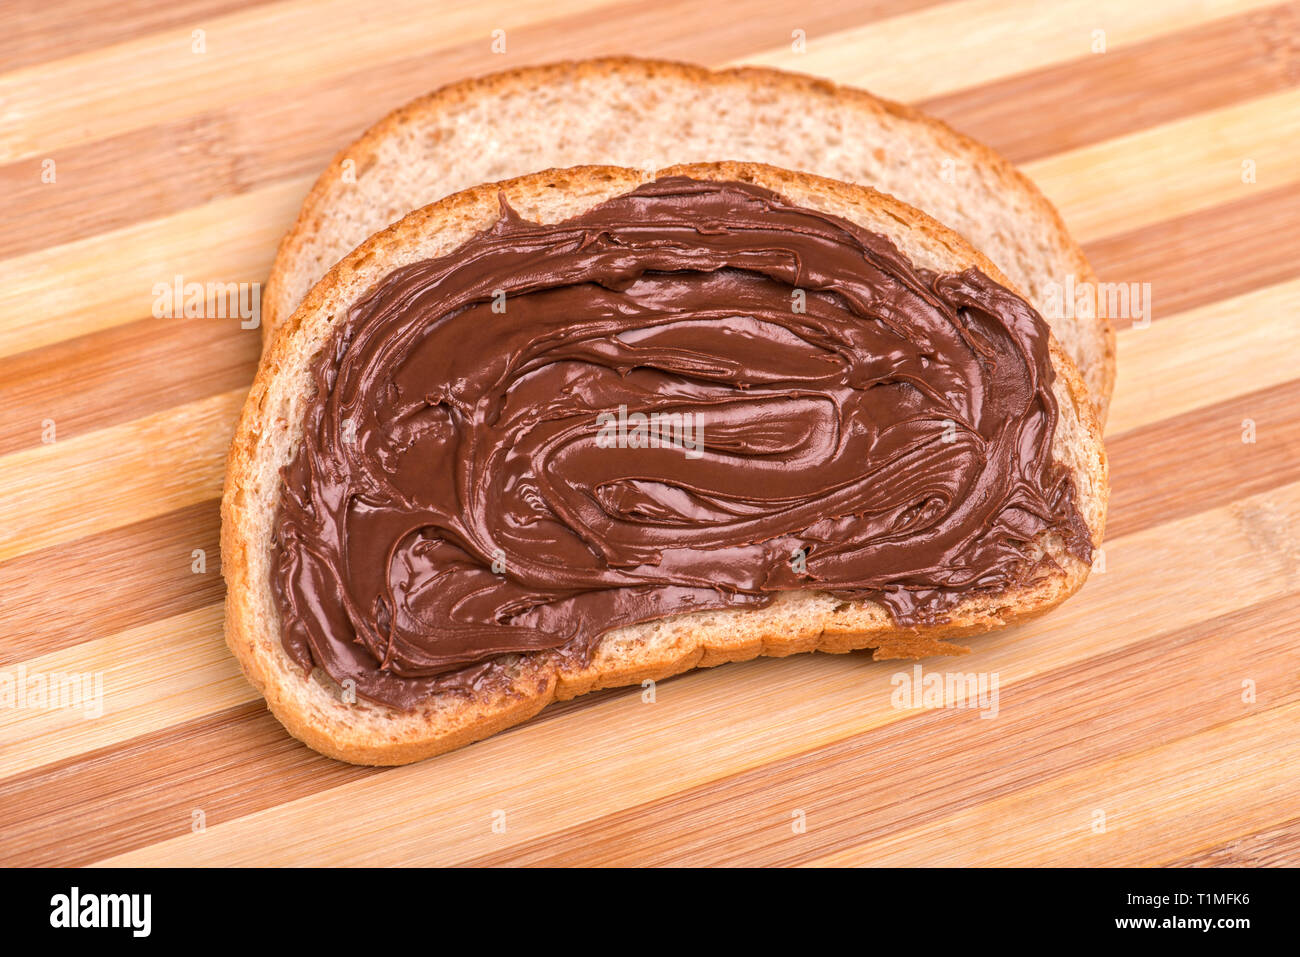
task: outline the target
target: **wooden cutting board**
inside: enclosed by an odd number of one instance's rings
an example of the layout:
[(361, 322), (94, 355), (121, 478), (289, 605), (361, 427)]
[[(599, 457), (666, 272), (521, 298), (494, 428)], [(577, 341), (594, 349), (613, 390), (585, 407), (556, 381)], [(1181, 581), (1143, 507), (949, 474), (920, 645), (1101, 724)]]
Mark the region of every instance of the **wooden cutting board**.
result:
[[(1257, 2), (763, 0), (745, 5), (548, 0), (501, 3), (10, 0), (0, 12), (0, 618), (0, 771), (0, 863), (1168, 864), (1300, 864), (1300, 3)], [(634, 53), (716, 64), (763, 62), (825, 76), (923, 106), (1018, 161), (1056, 202), (1105, 281), (1151, 283), (1153, 322), (1121, 323), (1118, 384), (1108, 431), (1114, 489), (1104, 565), (1076, 598), (1037, 623), (977, 639), (969, 658), (926, 661), (926, 670), (997, 674), (998, 708), (895, 708), (892, 695), (913, 666), (855, 655), (750, 661), (663, 681), (649, 703), (639, 688), (589, 695), (486, 742), (412, 767), (368, 770), (330, 762), (288, 737), (239, 674), (223, 643), (218, 504), (226, 446), (258, 356), (258, 335), (233, 320), (153, 318), (154, 284), (185, 280), (260, 283), (307, 187), (334, 151), (390, 108), (446, 81), (521, 64), (598, 53)], [(84, 704), (43, 708), (32, 676), (89, 675)]]

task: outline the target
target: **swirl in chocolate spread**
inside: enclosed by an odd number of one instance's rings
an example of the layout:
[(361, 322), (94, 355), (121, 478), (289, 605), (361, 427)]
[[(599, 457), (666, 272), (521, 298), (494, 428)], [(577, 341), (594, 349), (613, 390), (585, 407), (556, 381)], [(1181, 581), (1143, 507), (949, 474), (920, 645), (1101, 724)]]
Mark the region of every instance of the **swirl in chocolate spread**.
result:
[[(1028, 304), (977, 270), (943, 276), (915, 268), (887, 239), (832, 215), (797, 207), (754, 185), (671, 178), (648, 184), (555, 226), (523, 221), (504, 202), (497, 223), (447, 256), (396, 269), (354, 306), (318, 359), (300, 447), (283, 473), (272, 576), (288, 655), (305, 670), (317, 665), (370, 700), (405, 709), (438, 690), (479, 686), (501, 673), (500, 654), (550, 649), (583, 657), (609, 629), (684, 611), (762, 606), (782, 591), (812, 589), (882, 602), (901, 626), (935, 621), (968, 595), (1005, 589), (1030, 575), (1027, 542), (1054, 530), (1085, 561), (1092, 547), (1068, 474), (1050, 455), (1057, 415), (1046, 324)], [(689, 428), (651, 443), (636, 414)], [(610, 443), (612, 422), (637, 424)]]

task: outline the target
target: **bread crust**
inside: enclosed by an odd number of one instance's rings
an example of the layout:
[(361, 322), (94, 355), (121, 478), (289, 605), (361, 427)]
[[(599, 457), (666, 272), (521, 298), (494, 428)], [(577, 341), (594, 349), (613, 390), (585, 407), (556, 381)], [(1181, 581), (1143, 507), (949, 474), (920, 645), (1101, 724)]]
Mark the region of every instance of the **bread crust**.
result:
[[(938, 153), (969, 162), (994, 184), (994, 192), (1021, 207), (1023, 218), (1036, 221), (1054, 253), (1031, 249), (1022, 252), (1027, 261), (1043, 255), (1042, 279), (1064, 284), (1068, 273), (1081, 285), (1098, 281), (1081, 248), (1069, 233), (1059, 212), (1031, 180), (997, 152), (915, 108), (821, 78), (764, 67), (741, 67), (717, 70), (680, 62), (629, 57), (606, 57), (517, 68), (448, 84), (391, 112), (337, 154), (309, 191), (294, 225), (282, 239), (262, 299), (262, 326), (265, 346), (302, 297), (332, 262), (312, 268), (311, 246), (339, 228), (330, 215), (346, 200), (344, 164), (350, 161), (357, 176), (379, 162), (384, 144), (492, 97), (509, 97), (580, 80), (622, 79), (631, 84), (648, 84), (669, 79), (704, 90), (736, 89), (736, 102), (760, 102), (776, 94), (799, 97), (803, 111), (815, 115), (833, 103), (863, 116), (886, 117), (913, 128), (917, 141), (928, 138), (938, 147)], [(1059, 339), (1071, 325), (1063, 343), (1081, 370), (1104, 425), (1116, 375), (1115, 331), (1108, 317), (1082, 320), (1051, 320)], [(580, 142), (559, 161), (528, 166), (516, 172), (607, 162), (600, 155), (608, 145)], [(989, 250), (974, 229), (942, 215), (938, 217), (985, 252)], [(398, 215), (442, 197), (424, 192), (411, 196)], [(677, 162), (697, 158), (743, 160), (753, 158), (729, 152), (700, 157), (672, 156)], [(1034, 288), (1021, 277), (1017, 283), (1031, 303), (1045, 310)], [(900, 196), (912, 205), (930, 212), (929, 204), (916, 196)], [(880, 184), (869, 179), (835, 176), (874, 187)], [(544, 125), (563, 124), (563, 108), (556, 116)], [(781, 167), (802, 168), (794, 161), (777, 161)], [(486, 175), (472, 178), (474, 183), (503, 177)], [(825, 169), (803, 166), (809, 172), (830, 175)], [(615, 136), (613, 131), (601, 130), (601, 137)], [(422, 162), (418, 156), (405, 158), (407, 162)]]
[[(290, 733), (322, 753), (351, 763), (399, 765), (451, 750), (529, 719), (550, 703), (602, 688), (640, 683), (726, 662), (815, 651), (838, 653), (874, 647), (876, 658), (910, 658), (967, 651), (954, 640), (1041, 615), (1081, 587), (1091, 568), (1052, 541), (1038, 544), (1057, 564), (1056, 570), (1005, 594), (966, 599), (939, 625), (897, 628), (883, 607), (871, 601), (841, 601), (820, 591), (782, 594), (767, 608), (687, 613), (613, 631), (602, 638), (588, 664), (566, 662), (554, 651), (503, 656), (511, 682), (504, 690), (438, 694), (411, 712), (343, 698), (339, 687), (318, 668), (306, 677), (282, 648), (269, 575), (271, 532), (279, 494), (279, 471), (294, 452), (311, 383), (310, 366), (351, 303), (395, 267), (453, 250), (498, 217), (500, 191), (521, 214), (546, 222), (560, 221), (655, 178), (648, 173), (609, 167), (583, 167), (539, 173), (464, 191), (421, 209), (372, 237), (334, 267), (295, 312), (264, 358), (244, 407), (229, 455), (222, 507), (222, 562), (227, 584), (226, 639), (246, 675)], [(771, 189), (795, 204), (824, 209), (891, 237), (917, 264), (952, 272), (972, 265), (1012, 289), (1009, 279), (958, 235), (910, 206), (870, 189), (756, 164), (722, 163), (675, 166), (658, 174), (752, 183)], [(1052, 337), (1050, 345), (1060, 412), (1052, 455), (1073, 473), (1080, 509), (1096, 544), (1101, 543), (1109, 490), (1105, 453), (1090, 397), (1072, 361)]]

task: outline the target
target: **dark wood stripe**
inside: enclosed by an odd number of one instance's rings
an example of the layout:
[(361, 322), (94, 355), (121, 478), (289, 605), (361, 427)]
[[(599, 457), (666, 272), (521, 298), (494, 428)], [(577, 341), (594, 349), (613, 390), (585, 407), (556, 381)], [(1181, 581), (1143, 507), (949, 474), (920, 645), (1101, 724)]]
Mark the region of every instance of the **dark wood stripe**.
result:
[[(727, 4), (713, 5), (692, 0), (670, 0), (652, 5), (631, 0), (602, 9), (598, 15), (583, 11), (538, 27), (516, 31), (523, 38), (524, 54), (532, 64), (549, 62), (562, 58), (555, 52), (562, 49), (564, 60), (596, 56), (637, 56), (672, 59), (714, 65), (791, 44), (794, 29), (804, 30), (809, 48), (832, 34), (862, 27), (872, 22), (933, 7), (947, 0), (830, 0), (811, 5), (793, 0), (754, 0), (745, 4), (743, 15)], [(470, 76), (487, 71), (481, 68), (474, 70), (470, 64), (456, 76)], [(608, 22), (618, 23), (618, 36), (611, 38)], [(627, 37), (636, 37), (635, 49), (629, 49)]]
[[(1159, 319), (1300, 276), (1300, 203), (1300, 184), (1272, 189), (1243, 185), (1241, 199), (1087, 244), (1084, 249), (1101, 282), (1151, 283), (1152, 319)], [(1114, 319), (1117, 329), (1132, 325), (1129, 318)]]
[[(53, 421), (58, 442), (92, 431), (124, 423), (170, 408), (249, 386), (255, 373), (260, 351), (260, 330), (243, 330), (238, 319), (158, 319), (150, 317), (0, 359), (0, 407), (6, 412), (0, 419), (0, 455), (41, 444), (45, 420)], [(177, 357), (198, 357), (203, 361), (177, 361)], [(149, 294), (147, 289), (140, 294), (143, 302)]]
[(0, 864), (7, 866), (84, 865), (101, 858), (192, 832), (195, 810), (203, 812), (206, 827), (380, 772), (326, 759), (290, 737), (259, 700), (112, 747), (84, 754), (0, 783)]
[(1277, 827), (1268, 828), (1170, 863), (1174, 867), (1295, 867), (1300, 860), (1300, 818), (1295, 818)]
[[(926, 711), (899, 722), (576, 827), (473, 863), (639, 863), (799, 863), (1115, 756), (1158, 737), (1190, 734), (1243, 715), (1238, 686), (1205, 662), (1251, 660), (1251, 675), (1269, 691), (1256, 707), (1274, 707), (1300, 698), (1292, 677), (1290, 633), (1300, 626), (1300, 596), (1291, 594), (1146, 641), (1002, 691), (1000, 718), (988, 721), (969, 711)], [(208, 825), (267, 809), (387, 770), (355, 768), (322, 757), (294, 741), (259, 704), (245, 705), (0, 781), (0, 864), (84, 864), (188, 832), (193, 809), (204, 809)], [(788, 824), (794, 807), (809, 813), (809, 832), (795, 839)], [(1162, 692), (1172, 682), (1185, 689), (1174, 703)], [(889, 803), (898, 792), (914, 796), (906, 806)], [(782, 667), (777, 659), (742, 667)], [(1011, 748), (1019, 756), (1013, 767), (1005, 764)], [(1053, 700), (1051, 709), (1036, 706), (1043, 697)], [(892, 667), (864, 660), (864, 668)]]
[[(1106, 538), (1124, 536), (1300, 480), (1300, 378), (1153, 423), (1107, 439), (1112, 488)], [(1252, 445), (1242, 442), (1244, 419), (1255, 422), (1256, 440)]]
[[(1079, 663), (1003, 691), (998, 719), (984, 721), (973, 711), (933, 711), (790, 758), (618, 812), (467, 863), (478, 865), (654, 866), (659, 865), (795, 865), (831, 854), (1108, 760), (1158, 741), (1195, 734), (1250, 713), (1300, 700), (1300, 686), (1294, 681), (1292, 635), (1300, 625), (1300, 596), (1287, 595), (1169, 634), (1150, 637), (1117, 653)], [(1248, 661), (1253, 675), (1275, 690), (1253, 707), (1241, 703), (1238, 680), (1207, 664)], [(791, 833), (791, 813), (798, 808), (807, 814), (806, 834)], [(1166, 694), (1171, 684), (1183, 689), (1175, 699)], [(499, 798), (508, 807), (508, 791)]]
[(146, 34), (184, 27), (203, 28), (206, 21), (258, 6), (271, 0), (169, 0), (165, 3), (148, 0), (7, 0), (0, 8), (0, 62), (6, 72), (138, 38)]
[(918, 105), (973, 137), (989, 143), (1014, 162), (1026, 162), (1300, 85), (1300, 45), (1292, 39), (1300, 33), (1300, 4), (1288, 3), (1162, 35), (1153, 39), (930, 99)]
[[(261, 163), (274, 149), (277, 127), (268, 127), (264, 137), (244, 144), (236, 111), (219, 111), (188, 116), (93, 142), (63, 148), (0, 166), (0, 192), (7, 197), (11, 212), (0, 230), (0, 259), (21, 255), (202, 206), (212, 201), (240, 194), (271, 180), (269, 175), (279, 164)], [(55, 183), (42, 180), (43, 165), (47, 159), (55, 162)], [(165, 174), (124, 176), (123, 170), (165, 170)], [(304, 159), (294, 173), (307, 173), (309, 160)]]
[[(0, 664), (2, 666), (224, 601), (219, 542), (219, 503), (214, 500), (15, 558), (0, 565)], [(205, 552), (206, 571), (200, 574), (192, 571), (194, 548)]]
[[(701, 5), (685, 0), (659, 4), (617, 3), (597, 14), (581, 13), (509, 31), (507, 55), (488, 54), (487, 39), (394, 61), (345, 75), (321, 77), (306, 86), (56, 152), (57, 183), (41, 183), (41, 156), (0, 166), (0, 195), (6, 196), (6, 215), (0, 230), (0, 258), (10, 257), (168, 215), (287, 178), (319, 174), (335, 152), (392, 109), (445, 83), (493, 71), (558, 59), (600, 55), (627, 55), (626, 47), (610, 41), (606, 24), (616, 19), (622, 36), (638, 36), (637, 54), (718, 63), (789, 42), (791, 29), (799, 25), (814, 42), (818, 34), (848, 28), (939, 1), (835, 0), (811, 6), (790, 0), (761, 0), (740, 19), (726, 4)], [(123, 170), (167, 170), (166, 176), (123, 176)]]
[[(0, 782), (0, 866), (78, 866), (189, 832), (194, 809), (203, 810), (208, 827), (392, 769), (356, 767), (328, 759), (290, 737), (259, 699), (115, 745), (69, 758)], [(550, 707), (532, 723), (560, 719), (578, 707), (586, 707), (615, 696), (640, 693), (639, 687), (609, 689)], [(274, 790), (250, 786), (258, 781), (275, 781)], [(518, 726), (501, 734), (517, 733)]]

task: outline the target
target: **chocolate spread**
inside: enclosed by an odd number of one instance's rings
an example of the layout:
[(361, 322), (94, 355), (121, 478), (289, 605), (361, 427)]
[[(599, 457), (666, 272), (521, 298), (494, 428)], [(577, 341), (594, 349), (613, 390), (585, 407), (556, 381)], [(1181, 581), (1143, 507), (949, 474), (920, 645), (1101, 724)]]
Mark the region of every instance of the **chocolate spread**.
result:
[(1057, 417), (1046, 324), (1026, 302), (975, 269), (943, 276), (917, 268), (886, 239), (833, 215), (796, 207), (753, 185), (662, 178), (554, 226), (524, 221), (502, 200), (499, 221), (449, 255), (394, 270), (354, 306), (314, 365), (316, 392), (307, 404), (301, 445), (283, 473), (272, 576), (288, 655), (305, 670), (317, 666), (368, 700), (407, 709), (438, 690), (477, 688), (501, 675), (503, 653), (544, 651), (586, 658), (607, 630), (675, 613), (766, 605), (780, 591), (811, 589), (881, 602), (901, 627), (935, 622), (968, 595), (1004, 590), (1033, 573), (1026, 543), (1044, 531), (1057, 531), (1072, 552), (1087, 561), (1092, 545), (1070, 479), (1050, 453)]

